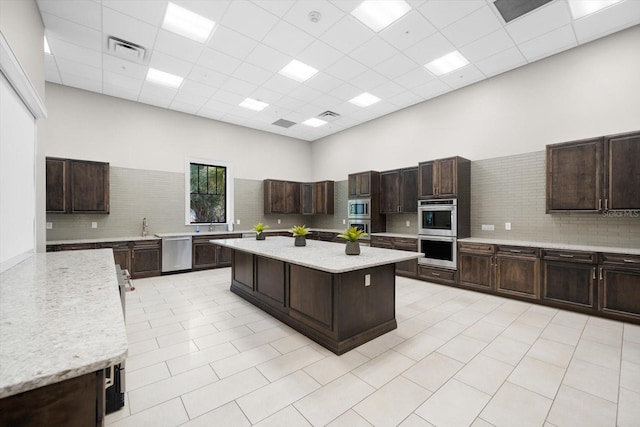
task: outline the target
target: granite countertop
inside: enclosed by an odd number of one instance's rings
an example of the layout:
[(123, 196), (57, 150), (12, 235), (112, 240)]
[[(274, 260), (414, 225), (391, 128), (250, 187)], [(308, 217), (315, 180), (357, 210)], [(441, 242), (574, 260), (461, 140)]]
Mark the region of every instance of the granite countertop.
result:
[(96, 243), (118, 242), (135, 241), (153, 240), (157, 240), (160, 238), (155, 235), (149, 235), (144, 237), (140, 236), (111, 237), (105, 238), (78, 239), (73, 239), (53, 241), (47, 241), (45, 245), (79, 244), (89, 243), (87, 244)]
[(229, 239), (217, 240), (212, 243), (282, 261), (332, 273), (342, 273), (376, 266), (389, 264), (422, 257), (423, 254), (416, 252), (393, 250), (360, 245), (361, 254), (356, 256), (345, 255), (345, 244), (333, 243), (307, 239), (305, 247), (295, 247), (293, 238), (272, 236), (261, 241), (249, 238), (241, 239)]
[(473, 237), (467, 238), (458, 239), (458, 242), (494, 244), (499, 245), (522, 246), (553, 249), (593, 252), (616, 253), (640, 255), (640, 249), (636, 248), (631, 248), (607, 246), (583, 245), (579, 244), (557, 243), (550, 242), (530, 241), (510, 240), (486, 238)]
[(373, 236), (386, 237), (407, 238), (418, 239), (418, 234), (400, 233), (383, 232), (379, 232), (377, 233), (372, 233), (369, 235)]
[(128, 343), (111, 248), (68, 252), (39, 253), (0, 274), (0, 399), (9, 396), (100, 370), (123, 361), (127, 355)]

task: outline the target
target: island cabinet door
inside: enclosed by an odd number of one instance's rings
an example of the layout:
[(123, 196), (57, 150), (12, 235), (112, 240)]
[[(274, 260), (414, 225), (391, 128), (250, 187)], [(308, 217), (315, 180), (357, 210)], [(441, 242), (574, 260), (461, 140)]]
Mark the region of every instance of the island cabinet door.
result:
[(258, 256), (256, 256), (256, 276), (255, 296), (263, 300), (272, 307), (282, 309), (285, 304), (285, 263), (274, 259)]
[(254, 269), (253, 256), (252, 254), (240, 251), (233, 251), (232, 280), (233, 284), (252, 292), (254, 288)]
[(289, 274), (289, 315), (293, 318), (311, 327), (315, 331), (319, 331), (327, 335), (333, 336), (333, 275), (329, 273), (300, 266), (291, 264)]

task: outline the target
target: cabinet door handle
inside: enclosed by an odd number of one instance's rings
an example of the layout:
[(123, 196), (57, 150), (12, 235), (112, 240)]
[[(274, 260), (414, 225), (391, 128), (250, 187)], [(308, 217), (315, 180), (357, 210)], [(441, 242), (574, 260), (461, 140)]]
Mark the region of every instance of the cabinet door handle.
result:
[(593, 280), (596, 280), (596, 268), (594, 268), (596, 267), (592, 268), (592, 276)]
[(564, 254), (559, 254), (560, 257), (567, 258), (574, 258), (574, 255)]
[(515, 253), (520, 253), (523, 251), (519, 250), (512, 249), (511, 251), (510, 249), (510, 252)]
[(605, 205), (604, 209), (607, 210), (608, 210), (608, 198), (605, 198)]
[(438, 273), (432, 272), (432, 274), (431, 272), (432, 276), (440, 276), (440, 274)]
[(602, 280), (603, 280), (603, 268), (600, 268), (599, 271), (599, 279)]
[(598, 204), (598, 210), (602, 210), (602, 199), (599, 199)]
[(623, 259), (623, 262), (628, 263), (639, 263), (639, 261), (636, 261), (632, 259)]

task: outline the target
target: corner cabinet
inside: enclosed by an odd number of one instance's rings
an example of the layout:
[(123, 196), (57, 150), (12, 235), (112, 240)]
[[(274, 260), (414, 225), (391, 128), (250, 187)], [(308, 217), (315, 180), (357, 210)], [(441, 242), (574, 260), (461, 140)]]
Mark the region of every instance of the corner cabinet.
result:
[(300, 183), (296, 182), (275, 180), (264, 180), (264, 214), (274, 214), (278, 213), (285, 214), (300, 214)]
[[(371, 235), (371, 246), (376, 247), (390, 249), (417, 252), (417, 238), (401, 237), (381, 236)], [(410, 260), (399, 262), (395, 264), (395, 273), (398, 275), (407, 277), (416, 278), (418, 274), (418, 266), (417, 259)]]
[(109, 213), (109, 163), (68, 159), (46, 158), (46, 212), (51, 213)]
[(222, 236), (218, 235), (212, 236), (202, 235), (204, 236), (194, 236), (192, 239), (192, 270), (198, 270), (225, 267), (231, 266), (232, 258), (232, 250), (228, 248), (217, 245), (210, 242), (212, 240), (219, 239), (240, 238), (242, 234), (231, 234)]
[(380, 213), (386, 214), (403, 213), (417, 213), (418, 187), (418, 168), (414, 167), (395, 170), (380, 172)]
[(640, 162), (640, 132), (629, 133), (550, 145), (546, 146), (547, 166), (547, 186), (546, 209), (547, 213), (569, 212), (598, 212), (640, 209), (640, 170), (637, 166)]

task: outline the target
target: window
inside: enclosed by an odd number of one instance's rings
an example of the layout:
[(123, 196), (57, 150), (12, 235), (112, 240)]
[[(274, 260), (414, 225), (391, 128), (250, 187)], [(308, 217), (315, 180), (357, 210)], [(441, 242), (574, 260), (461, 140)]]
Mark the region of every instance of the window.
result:
[(224, 224), (232, 221), (232, 213), (228, 207), (232, 204), (230, 194), (233, 190), (229, 183), (231, 179), (229, 165), (224, 162), (217, 162), (202, 160), (191, 159), (186, 162), (186, 169), (187, 217), (187, 224), (214, 223)]

